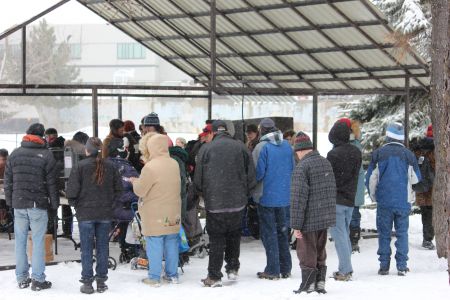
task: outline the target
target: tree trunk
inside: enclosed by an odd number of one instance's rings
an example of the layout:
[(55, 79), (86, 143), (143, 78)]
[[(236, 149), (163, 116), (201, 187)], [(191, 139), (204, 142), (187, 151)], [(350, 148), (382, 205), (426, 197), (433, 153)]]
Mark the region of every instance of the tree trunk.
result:
[(449, 269), (449, 285), (450, 283), (450, 174), (450, 95), (450, 65), (449, 57), (450, 53), (449, 44), (450, 33), (449, 28), (449, 0), (431, 0), (432, 14), (432, 72), (431, 77), (432, 111), (433, 127), (435, 143), (436, 174), (433, 192), (434, 220), (433, 220), (436, 236), (437, 252), (439, 258), (444, 257), (448, 259)]

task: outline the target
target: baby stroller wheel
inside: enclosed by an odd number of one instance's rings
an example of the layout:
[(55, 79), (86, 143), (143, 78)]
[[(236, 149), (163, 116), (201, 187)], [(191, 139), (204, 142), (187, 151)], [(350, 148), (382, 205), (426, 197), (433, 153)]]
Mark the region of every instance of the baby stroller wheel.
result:
[(206, 257), (208, 255), (208, 251), (207, 251), (206, 247), (202, 247), (198, 249), (197, 250), (196, 256), (199, 258), (203, 258), (202, 259)]
[(117, 264), (116, 260), (112, 257), (108, 257), (108, 269), (110, 269), (115, 270), (117, 266)]
[(134, 259), (133, 257), (130, 261), (130, 268), (133, 270), (137, 270), (138, 268), (138, 259), (136, 256)]

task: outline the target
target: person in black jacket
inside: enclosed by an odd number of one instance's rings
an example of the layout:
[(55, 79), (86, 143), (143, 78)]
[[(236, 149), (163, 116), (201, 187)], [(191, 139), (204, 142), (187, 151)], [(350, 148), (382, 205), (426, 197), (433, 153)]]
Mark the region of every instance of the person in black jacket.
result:
[[(12, 152), (8, 159), (5, 172), (4, 184), (6, 204), (14, 209), (15, 252), (16, 262), (16, 277), (20, 289), (27, 288), (31, 284), (34, 291), (51, 288), (52, 283), (45, 280), (45, 250), (44, 237), (47, 229), (48, 215), (47, 209), (57, 210), (59, 203), (59, 196), (57, 188), (55, 172), (56, 168), (56, 163), (52, 153), (48, 150), (44, 138), (44, 125), (36, 123), (31, 125), (24, 136), (20, 147)], [(27, 244), (29, 227), (31, 227), (33, 248), (31, 280), (30, 278), (27, 251)]]
[[(109, 160), (102, 158), (100, 152), (102, 145), (101, 140), (97, 138), (90, 138), (86, 144), (86, 152), (87, 158), (79, 162), (78, 166), (72, 169), (68, 182), (68, 186), (66, 194), (70, 205), (74, 206), (77, 214), (80, 236), (82, 269), (80, 282), (84, 284), (80, 288), (81, 293), (92, 294), (94, 291), (92, 283), (95, 278), (97, 285), (97, 292), (103, 293), (108, 288), (105, 283), (108, 277), (109, 233), (111, 222), (113, 218), (114, 203), (118, 201), (122, 193), (122, 183), (121, 178), (113, 163)], [(93, 272), (93, 252), (94, 242), (95, 240), (96, 258), (96, 274), (94, 278)]]
[(210, 245), (208, 272), (207, 278), (202, 280), (204, 285), (210, 287), (221, 286), (221, 270), (225, 251), (226, 270), (229, 280), (236, 280), (240, 265), (239, 261), (241, 228), (243, 212), (248, 200), (256, 185), (255, 170), (251, 154), (243, 143), (232, 138), (227, 131), (227, 126), (224, 121), (218, 120), (213, 123), (212, 128), (214, 135), (212, 142), (203, 145), (198, 155), (194, 181), (197, 190), (204, 198), (206, 213), (206, 229), (209, 235)]
[(339, 264), (338, 271), (333, 273), (333, 277), (337, 280), (344, 281), (350, 280), (353, 272), (351, 261), (352, 248), (349, 236), (349, 226), (351, 221), (355, 198), (358, 180), (362, 159), (361, 151), (355, 146), (349, 143), (350, 137), (350, 128), (345, 122), (336, 122), (329, 133), (329, 140), (335, 147), (328, 153), (327, 158), (331, 163), (335, 177), (337, 193), (336, 198), (336, 226), (331, 228), (331, 234), (334, 240), (337, 254), (338, 254)]

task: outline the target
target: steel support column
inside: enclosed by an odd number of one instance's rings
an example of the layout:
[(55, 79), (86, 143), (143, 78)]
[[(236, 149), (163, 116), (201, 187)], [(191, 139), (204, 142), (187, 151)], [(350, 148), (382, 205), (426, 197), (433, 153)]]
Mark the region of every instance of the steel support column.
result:
[[(26, 27), (25, 25), (22, 29), (22, 84), (25, 85), (27, 84), (26, 79)], [(21, 92), (26, 93), (26, 89), (24, 86)]]
[(405, 138), (405, 145), (408, 149), (409, 145), (409, 130), (410, 124), (409, 120), (410, 110), (410, 79), (408, 75), (405, 79), (405, 122), (404, 126)]
[(318, 148), (318, 95), (317, 93), (313, 95), (313, 106), (312, 110), (313, 118), (313, 142), (314, 150), (317, 150)]
[(93, 137), (98, 137), (98, 92), (96, 88), (93, 88), (92, 91), (92, 117), (93, 133)]
[(122, 120), (122, 108), (123, 106), (122, 101), (122, 97), (120, 94), (118, 97), (118, 119)]
[(216, 0), (211, 0), (210, 9), (210, 68), (211, 68), (209, 88), (208, 101), (208, 119), (212, 120), (212, 95), (216, 87)]

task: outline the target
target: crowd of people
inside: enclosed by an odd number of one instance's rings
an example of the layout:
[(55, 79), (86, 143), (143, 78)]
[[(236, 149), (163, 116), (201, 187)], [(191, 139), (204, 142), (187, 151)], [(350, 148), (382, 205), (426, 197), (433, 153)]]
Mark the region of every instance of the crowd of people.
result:
[[(291, 278), (292, 262), (290, 249), (291, 231), (296, 241), (296, 253), (300, 264), (302, 280), (297, 292), (326, 293), (325, 282), (327, 276), (326, 251), (328, 230), (335, 245), (339, 263), (338, 268), (332, 275), (335, 280), (350, 281), (353, 273), (351, 254), (359, 250), (358, 242), (361, 233), (359, 208), (364, 204), (365, 187), (372, 200), (377, 202), (378, 251), (380, 266), (378, 275), (389, 274), (391, 255), (391, 232), (394, 225), (397, 239), (396, 267), (398, 275), (404, 276), (408, 271), (408, 217), (415, 199), (421, 208), (424, 227), (423, 248), (434, 249), (433, 239), (431, 194), (434, 176), (434, 150), (431, 124), (425, 137), (412, 142), (412, 152), (405, 147), (404, 129), (400, 123), (387, 124), (385, 144), (374, 151), (366, 175), (362, 166), (361, 133), (358, 122), (345, 118), (337, 120), (328, 135), (333, 147), (326, 157), (321, 156), (305, 132), (281, 131), (272, 119), (264, 117), (258, 125), (250, 124), (245, 127), (246, 143), (234, 138), (231, 122), (221, 120), (207, 121), (197, 140), (188, 142), (180, 137), (173, 143), (161, 125), (157, 113), (152, 113), (141, 119), (138, 133), (133, 122), (114, 119), (109, 122), (110, 132), (104, 141), (78, 131), (69, 142), (58, 136), (57, 130), (38, 123), (30, 125), (19, 147), (9, 155), (6, 150), (0, 149), (0, 176), (4, 177), (5, 201), (1, 203), (2, 212), (11, 210), (14, 217), (16, 276), (19, 288), (28, 288), (37, 291), (50, 288), (52, 283), (46, 280), (44, 256), (44, 235), (56, 228), (54, 222), (61, 194), (70, 202), (62, 206), (63, 234), (71, 237), (74, 218), (71, 207), (75, 208), (81, 243), (81, 293), (91, 294), (96, 291), (101, 293), (107, 290), (109, 245), (111, 223), (115, 222), (121, 233), (119, 240), (121, 247), (126, 246), (125, 236), (128, 224), (134, 217), (133, 205), (138, 209), (149, 262), (148, 275), (142, 282), (156, 288), (161, 282), (178, 283), (180, 226), (199, 227), (187, 217), (193, 210), (197, 215), (197, 207), (202, 199), (206, 213), (206, 231), (209, 237), (209, 258), (207, 276), (200, 281), (207, 287), (222, 286), (223, 262), (228, 280), (238, 280), (240, 265), (240, 243), (244, 225), (251, 236), (262, 240), (266, 256), (266, 266), (255, 275), (264, 281)], [(65, 182), (64, 154), (69, 150), (73, 159), (70, 174)], [(33, 246), (31, 273), (26, 250), (30, 227)], [(194, 243), (195, 235), (188, 235), (189, 242)], [(95, 273), (93, 266), (94, 248), (96, 257)]]

